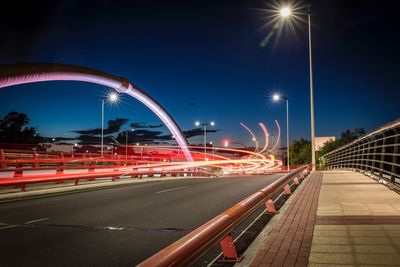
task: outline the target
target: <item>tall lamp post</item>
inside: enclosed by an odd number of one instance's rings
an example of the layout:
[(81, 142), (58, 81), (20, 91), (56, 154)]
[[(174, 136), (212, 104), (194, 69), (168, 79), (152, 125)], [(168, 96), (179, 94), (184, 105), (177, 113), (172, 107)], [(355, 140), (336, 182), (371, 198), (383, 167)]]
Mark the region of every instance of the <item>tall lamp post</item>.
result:
[(104, 111), (105, 101), (107, 100), (111, 102), (116, 102), (118, 99), (118, 95), (115, 93), (110, 93), (108, 96), (104, 97), (101, 98), (102, 102), (102, 115), (101, 140), (101, 153), (102, 157), (104, 153)]
[[(128, 150), (128, 136), (129, 130), (128, 130), (125, 131), (126, 137), (126, 150), (125, 153), (126, 151), (125, 155), (126, 153), (126, 158), (127, 160)], [(132, 132), (135, 130), (133, 129), (130, 130)]]
[[(312, 170), (315, 171), (316, 164), (315, 151), (315, 135), (314, 112), (314, 89), (313, 80), (312, 57), (312, 49), (311, 26), (311, 17), (310, 6), (307, 13), (301, 13), (295, 12), (295, 15), (305, 15), (307, 16), (308, 26), (308, 37), (309, 59), (309, 66), (310, 88), (310, 96), (311, 130), (311, 138), (312, 158)], [(286, 7), (282, 7), (279, 11), (280, 16), (285, 19), (289, 19), (293, 14), (294, 13), (289, 6), (284, 6)]]
[(288, 96), (282, 96), (278, 94), (274, 94), (272, 98), (273, 98), (273, 101), (277, 102), (283, 100), (286, 102), (286, 128), (287, 128), (286, 132), (287, 134), (286, 138), (287, 148), (287, 164), (288, 172), (290, 169), (290, 153), (289, 130), (289, 105), (288, 100), (289, 100)]
[(207, 143), (207, 127), (208, 125), (213, 126), (216, 124), (214, 123), (216, 122), (212, 121), (209, 123), (201, 123), (198, 121), (197, 122), (196, 120), (195, 125), (198, 126), (202, 125), (203, 126), (204, 134), (204, 142), (203, 140), (204, 146), (204, 160), (207, 161), (207, 147), (206, 149)]

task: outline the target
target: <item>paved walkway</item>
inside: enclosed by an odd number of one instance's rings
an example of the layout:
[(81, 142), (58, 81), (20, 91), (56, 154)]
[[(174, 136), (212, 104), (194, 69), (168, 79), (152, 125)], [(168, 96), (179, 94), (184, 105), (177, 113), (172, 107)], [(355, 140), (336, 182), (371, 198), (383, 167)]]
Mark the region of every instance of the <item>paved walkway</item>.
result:
[(302, 188), (264, 242), (257, 255), (252, 261), (251, 266), (371, 266), (400, 266), (400, 195), (371, 179), (359, 173), (347, 171), (328, 171), (324, 172), (315, 172), (306, 179)]

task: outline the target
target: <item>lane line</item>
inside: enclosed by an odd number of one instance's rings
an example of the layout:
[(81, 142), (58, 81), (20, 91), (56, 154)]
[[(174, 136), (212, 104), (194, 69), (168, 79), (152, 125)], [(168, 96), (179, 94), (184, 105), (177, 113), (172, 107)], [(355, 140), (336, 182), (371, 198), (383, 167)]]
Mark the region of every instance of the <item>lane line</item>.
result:
[(2, 227), (1, 226), (0, 230), (11, 228), (17, 227), (19, 225), (10, 225)]
[(181, 186), (183, 187), (178, 187), (164, 190), (155, 192), (157, 194), (171, 191), (176, 190), (182, 189), (188, 187), (186, 186)]
[(50, 218), (45, 217), (47, 218), (42, 218), (34, 220), (29, 221), (24, 223), (25, 224), (29, 224), (41, 221), (47, 220)]

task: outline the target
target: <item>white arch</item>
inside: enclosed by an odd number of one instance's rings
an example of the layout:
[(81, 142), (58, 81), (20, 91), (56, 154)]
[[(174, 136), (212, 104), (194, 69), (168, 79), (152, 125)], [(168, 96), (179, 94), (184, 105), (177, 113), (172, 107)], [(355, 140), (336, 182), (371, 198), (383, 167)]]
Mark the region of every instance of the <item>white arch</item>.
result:
[(112, 88), (121, 93), (125, 93), (140, 101), (156, 114), (162, 121), (170, 131), (183, 151), (187, 161), (194, 161), (188, 147), (188, 142), (182, 131), (176, 122), (162, 106), (154, 99), (139, 88), (131, 83), (125, 78), (116, 77), (106, 73), (92, 69), (72, 65), (56, 64), (39, 64), (29, 63), (27, 64), (18, 64), (4, 65), (0, 66), (0, 88), (16, 85), (29, 83), (49, 81), (79, 81), (92, 83), (106, 86)]

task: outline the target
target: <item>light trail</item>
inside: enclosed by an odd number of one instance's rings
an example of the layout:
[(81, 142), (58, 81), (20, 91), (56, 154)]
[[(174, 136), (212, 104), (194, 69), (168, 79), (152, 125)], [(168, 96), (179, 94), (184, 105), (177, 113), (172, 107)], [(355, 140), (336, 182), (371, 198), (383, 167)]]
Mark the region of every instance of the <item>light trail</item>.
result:
[(278, 145), (279, 145), (280, 140), (280, 136), (281, 132), (280, 126), (277, 120), (275, 120), (275, 121), (278, 131), (277, 139), (275, 144), (271, 150), (271, 153), (273, 153)]
[[(16, 168), (19, 164), (29, 165), (39, 164), (47, 170), (40, 171), (41, 166), (33, 173), (27, 173), (24, 170), (24, 176), (18, 177), (5, 177), (2, 181), (6, 184), (11, 181), (16, 181), (24, 178), (34, 182), (45, 182), (52, 179), (82, 179), (86, 180), (95, 179), (102, 177), (114, 177), (151, 175), (176, 175), (219, 176), (237, 174), (252, 174), (269, 173), (277, 170), (281, 167), (281, 162), (275, 160), (274, 156), (240, 149), (220, 147), (206, 148), (215, 152), (206, 154), (209, 156), (208, 160), (204, 160), (203, 146), (188, 146), (193, 156), (193, 161), (187, 161), (183, 158), (173, 159), (173, 155), (179, 153), (180, 148), (176, 146), (146, 146), (146, 160), (139, 160), (137, 154), (125, 156), (120, 155), (101, 158), (95, 155), (89, 158), (86, 157), (76, 158), (77, 154), (73, 157), (29, 159), (14, 160), (0, 160), (9, 164), (14, 163)], [(48, 166), (54, 166), (54, 173), (48, 173)], [(56, 172), (60, 167), (58, 166), (63, 166), (67, 172)], [(130, 146), (127, 148), (136, 148), (139, 146)], [(12, 176), (13, 171), (11, 167), (9, 170)], [(169, 160), (164, 159), (169, 156)], [(75, 169), (69, 169), (70, 166)]]
[(252, 139), (255, 143), (255, 151), (253, 152), (257, 152), (258, 150), (258, 142), (256, 137), (252, 131), (251, 131), (249, 127), (248, 127), (243, 123), (240, 122), (240, 125), (246, 129), (250, 134), (252, 137)]
[(265, 143), (264, 148), (260, 151), (258, 152), (261, 153), (262, 153), (267, 150), (267, 148), (269, 144), (269, 135), (267, 129), (263, 123), (259, 123), (259, 125), (263, 131), (265, 138)]

